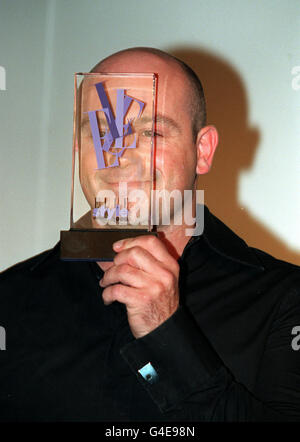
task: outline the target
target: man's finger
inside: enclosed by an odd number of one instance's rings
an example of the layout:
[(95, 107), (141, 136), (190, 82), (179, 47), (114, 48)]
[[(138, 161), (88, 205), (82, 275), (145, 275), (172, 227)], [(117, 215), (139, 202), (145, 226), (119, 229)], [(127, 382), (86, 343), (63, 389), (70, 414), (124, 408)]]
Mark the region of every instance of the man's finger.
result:
[(106, 287), (110, 285), (119, 283), (127, 285), (136, 288), (143, 288), (151, 286), (152, 278), (148, 274), (143, 271), (131, 266), (125, 262), (118, 265), (113, 266), (105, 272), (103, 277), (100, 282), (100, 287)]
[(108, 305), (115, 301), (125, 304), (129, 307), (136, 302), (136, 298), (140, 293), (138, 289), (134, 288), (121, 284), (114, 284), (116, 285), (111, 285), (106, 288), (105, 289), (102, 294), (103, 301), (105, 305)]
[(123, 250), (115, 256), (114, 260), (115, 266), (120, 266), (124, 264), (128, 264), (134, 268), (142, 270), (145, 274), (149, 275), (153, 279), (158, 279), (163, 278), (165, 272), (170, 272), (164, 263), (157, 260), (153, 255), (143, 248), (138, 246), (134, 246)]
[(116, 252), (120, 252), (137, 246), (142, 248), (149, 252), (154, 257), (159, 261), (164, 264), (168, 264), (169, 268), (171, 265), (171, 269), (175, 274), (178, 269), (178, 264), (176, 260), (170, 255), (166, 247), (161, 240), (153, 235), (146, 235), (132, 238), (128, 238), (117, 242), (113, 244), (113, 248)]
[(114, 265), (113, 262), (109, 261), (111, 262), (103, 261), (98, 261), (98, 264), (101, 269), (105, 272), (108, 269)]

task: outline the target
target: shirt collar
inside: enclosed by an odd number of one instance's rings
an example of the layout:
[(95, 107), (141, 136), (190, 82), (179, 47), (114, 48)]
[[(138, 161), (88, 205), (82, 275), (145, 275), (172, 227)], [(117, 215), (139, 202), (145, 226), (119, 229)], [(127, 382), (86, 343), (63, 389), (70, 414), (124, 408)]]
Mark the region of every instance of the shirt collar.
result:
[(208, 208), (204, 205), (204, 226), (203, 237), (209, 247), (219, 254), (229, 259), (246, 265), (264, 270), (264, 266), (252, 248), (247, 245), (246, 242), (237, 235), (219, 219), (210, 212)]

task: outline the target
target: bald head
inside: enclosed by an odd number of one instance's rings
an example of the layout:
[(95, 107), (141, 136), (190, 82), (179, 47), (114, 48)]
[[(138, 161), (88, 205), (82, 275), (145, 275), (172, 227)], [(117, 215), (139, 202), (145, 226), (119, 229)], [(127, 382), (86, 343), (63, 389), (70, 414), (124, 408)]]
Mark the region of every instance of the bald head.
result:
[[(162, 62), (176, 70), (180, 71), (184, 75), (186, 84), (188, 86), (189, 96), (189, 109), (191, 116), (191, 121), (193, 136), (196, 139), (198, 132), (206, 123), (206, 107), (204, 94), (202, 85), (197, 75), (189, 66), (179, 59), (165, 52), (155, 48), (141, 47), (137, 47), (133, 48), (129, 48), (115, 53), (100, 61), (90, 72), (117, 72), (114, 70), (117, 62), (119, 63), (119, 73), (122, 69), (122, 60), (128, 59), (128, 56), (132, 56), (133, 64), (133, 72), (138, 72), (135, 68), (134, 60), (138, 59), (142, 63), (144, 59), (151, 57), (153, 61), (153, 68), (151, 72), (156, 73), (155, 68), (155, 60)], [(127, 63), (126, 68), (123, 72), (128, 72)], [(142, 72), (147, 72), (147, 70), (142, 70)]]

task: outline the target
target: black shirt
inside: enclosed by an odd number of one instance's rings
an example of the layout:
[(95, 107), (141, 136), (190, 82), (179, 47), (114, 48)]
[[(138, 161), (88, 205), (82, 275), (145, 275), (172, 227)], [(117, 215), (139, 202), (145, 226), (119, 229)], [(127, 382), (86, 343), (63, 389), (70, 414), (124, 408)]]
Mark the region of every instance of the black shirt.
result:
[[(180, 259), (180, 307), (167, 321), (142, 338), (135, 339), (129, 329), (125, 305), (115, 302), (108, 306), (104, 305), (99, 284), (102, 272), (95, 262), (62, 262), (59, 257), (59, 244), (51, 250), (8, 269), (0, 275), (0, 325), (6, 330), (6, 350), (0, 351), (0, 420), (42, 421), (253, 421), (300, 420), (300, 352), (292, 344), (292, 329), (300, 324), (300, 267), (277, 260), (262, 251), (251, 248), (205, 208), (205, 229), (203, 235), (191, 238)], [(149, 364), (153, 374), (144, 375), (138, 371)]]

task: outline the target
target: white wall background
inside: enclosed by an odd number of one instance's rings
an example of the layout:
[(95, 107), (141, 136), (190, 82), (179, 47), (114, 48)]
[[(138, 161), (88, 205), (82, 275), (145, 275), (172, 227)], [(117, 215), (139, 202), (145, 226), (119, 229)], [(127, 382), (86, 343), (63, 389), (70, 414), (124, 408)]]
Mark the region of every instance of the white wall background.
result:
[[(208, 92), (209, 121), (220, 129), (220, 148), (213, 171), (198, 184), (206, 189), (206, 200), (211, 210), (247, 240), (249, 244), (263, 249), (280, 258), (300, 264), (300, 123), (300, 89), (292, 89), (292, 68), (300, 65), (300, 0), (146, 0), (0, 0), (0, 64), (6, 71), (6, 90), (0, 90), (0, 143), (1, 147), (0, 168), (1, 191), (0, 208), (0, 270), (54, 245), (58, 241), (60, 229), (68, 229), (71, 169), (73, 87), (73, 72), (87, 71), (100, 59), (119, 49), (134, 46), (153, 46), (182, 55), (199, 73), (203, 72), (203, 83)], [(3, 69), (0, 69), (0, 89), (3, 85)]]

